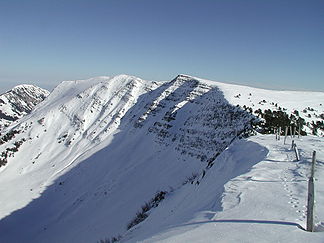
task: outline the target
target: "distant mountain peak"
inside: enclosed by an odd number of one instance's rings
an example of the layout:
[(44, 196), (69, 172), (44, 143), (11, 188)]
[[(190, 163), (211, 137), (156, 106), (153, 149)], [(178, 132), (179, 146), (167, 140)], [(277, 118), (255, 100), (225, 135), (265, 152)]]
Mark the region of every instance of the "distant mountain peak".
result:
[(24, 89), (36, 89), (34, 88), (38, 89), (42, 89), (40, 87), (30, 84), (22, 84), (18, 85), (14, 87), (10, 90), (6, 92), (9, 92), (13, 90)]
[(3, 127), (8, 126), (14, 121), (31, 112), (31, 110), (48, 96), (50, 92), (34, 85), (26, 84), (22, 84), (14, 87), (10, 90), (0, 95), (0, 131)]
[(178, 74), (174, 79), (174, 80), (183, 79), (195, 79), (195, 78), (189, 75), (183, 74)]

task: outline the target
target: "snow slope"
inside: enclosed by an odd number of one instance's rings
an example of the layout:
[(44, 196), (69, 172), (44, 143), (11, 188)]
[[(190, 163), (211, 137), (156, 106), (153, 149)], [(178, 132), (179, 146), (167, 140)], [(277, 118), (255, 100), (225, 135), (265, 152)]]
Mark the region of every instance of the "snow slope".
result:
[[(198, 188), (202, 188), (204, 183), (218, 165), (218, 159), (236, 137), (249, 131), (255, 117), (237, 106), (232, 92), (242, 93), (248, 89), (238, 85), (233, 92), (231, 85), (180, 75), (170, 82), (153, 82), (126, 75), (120, 75), (113, 77), (99, 77), (86, 80), (65, 81), (58, 86), (40, 106), (4, 131), (4, 136), (0, 138), (0, 159), (6, 159), (5, 165), (0, 168), (0, 219), (0, 242), (51, 242), (92, 242), (118, 235), (125, 235), (125, 239), (148, 239), (153, 236), (156, 221), (152, 221), (152, 230), (145, 231), (151, 233), (146, 235), (135, 226), (127, 232), (127, 225), (146, 202), (152, 199), (158, 191), (168, 191), (166, 202), (183, 190), (197, 190), (183, 185), (193, 173), (207, 174)], [(258, 153), (254, 152), (264, 145), (249, 141), (251, 148), (237, 142), (237, 151), (251, 152), (245, 154), (247, 163), (241, 168), (235, 164), (236, 158), (229, 162), (232, 166), (223, 165), (225, 172), (217, 175), (222, 178), (216, 185), (218, 196), (228, 177), (238, 176), (246, 171), (252, 163), (258, 163), (266, 154), (266, 149)], [(304, 95), (315, 99), (308, 104), (321, 112), (319, 103), (324, 96), (321, 92), (316, 99), (313, 92)], [(188, 211), (180, 212), (174, 214), (176, 222), (186, 222), (193, 217)], [(143, 228), (155, 213), (165, 206), (161, 205), (151, 210), (149, 217), (143, 223)], [(262, 99), (263, 91), (251, 88), (256, 97), (255, 102)], [(214, 191), (208, 192), (211, 187), (206, 187), (205, 191), (207, 196)], [(298, 103), (296, 107), (301, 110), (305, 105)], [(249, 154), (257, 154), (256, 158), (251, 160)], [(166, 221), (167, 225), (162, 226), (172, 225), (175, 221)], [(195, 211), (200, 212), (197, 208), (190, 206)], [(262, 105), (267, 107), (269, 103)]]
[[(49, 241), (49, 235), (57, 235), (53, 242), (68, 242), (77, 237), (80, 242), (87, 242), (124, 232), (127, 225), (144, 202), (151, 199), (158, 190), (167, 190), (171, 187), (179, 187), (188, 176), (204, 167), (208, 160), (225, 149), (235, 136), (248, 128), (253, 117), (248, 113), (227, 103), (219, 89), (189, 77), (180, 76), (170, 82), (162, 83), (147, 82), (135, 77), (122, 75), (110, 78), (103, 77), (82, 81), (74, 81), (64, 82), (56, 88), (41, 106), (37, 107), (33, 113), (21, 119), (19, 124), (8, 129), (17, 131), (13, 138), (0, 146), (1, 151), (7, 151), (17, 140), (22, 142), (18, 152), (9, 152), (7, 164), (1, 168), (1, 194), (5, 202), (0, 210), (1, 217), (6, 217), (1, 222), (1, 238), (7, 242), (15, 242), (27, 238), (35, 242)], [(32, 226), (15, 235), (16, 226), (29, 222), (32, 216), (35, 222)], [(9, 223), (13, 218), (16, 222), (14, 226)], [(34, 216), (35, 210), (43, 213)]]
[(33, 85), (23, 84), (25, 85), (19, 85), (10, 90), (5, 93), (0, 95), (0, 130), (5, 126), (9, 126), (10, 123), (14, 121), (31, 112), (34, 107), (41, 102), (49, 95), (49, 91), (43, 89)]
[[(300, 117), (304, 119), (306, 123), (310, 123), (305, 128), (307, 133), (311, 134), (312, 127), (311, 122), (323, 122), (324, 112), (324, 92), (295, 91), (283, 91), (269, 90), (244, 86), (223, 83), (211, 81), (223, 92), (225, 97), (231, 104), (249, 107), (254, 111), (260, 109), (263, 111), (267, 109), (274, 111), (281, 109), (279, 108), (285, 109), (288, 114), (293, 114), (294, 111), (298, 111)], [(322, 136), (324, 135), (324, 130), (319, 130), (317, 135)]]
[[(291, 149), (291, 138), (285, 146), (282, 141), (276, 141), (273, 135), (259, 135), (242, 140), (236, 141), (216, 159), (215, 164), (201, 181), (199, 185), (187, 185), (174, 192), (156, 209), (151, 213), (149, 218), (130, 232), (124, 238), (125, 242), (289, 242), (324, 242), (324, 237), (324, 153), (322, 146), (324, 139), (311, 136), (300, 138), (294, 138), (301, 155), (301, 160), (297, 162), (294, 153)], [(316, 232), (312, 233), (305, 231), (306, 223), (307, 187), (313, 149), (317, 151), (317, 161), (315, 175), (315, 213)]]

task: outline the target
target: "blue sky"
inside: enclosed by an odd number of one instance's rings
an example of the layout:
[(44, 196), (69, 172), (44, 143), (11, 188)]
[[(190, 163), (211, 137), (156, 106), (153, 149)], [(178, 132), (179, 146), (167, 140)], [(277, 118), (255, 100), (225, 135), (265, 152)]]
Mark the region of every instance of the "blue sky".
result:
[(170, 80), (180, 73), (226, 82), (231, 82), (267, 88), (324, 91), (324, 1), (320, 0), (273, 0), (269, 1), (255, 0), (90, 0), (0, 0), (0, 92), (22, 83), (32, 83), (50, 90), (63, 80), (81, 79), (103, 75), (131, 74), (149, 80)]

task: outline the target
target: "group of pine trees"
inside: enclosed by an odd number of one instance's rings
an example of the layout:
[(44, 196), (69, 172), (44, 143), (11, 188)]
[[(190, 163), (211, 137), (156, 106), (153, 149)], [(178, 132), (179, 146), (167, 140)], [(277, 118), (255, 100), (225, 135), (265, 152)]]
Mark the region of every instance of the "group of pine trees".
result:
[[(294, 113), (289, 115), (285, 111), (281, 110), (275, 110), (273, 111), (269, 109), (265, 109), (263, 113), (261, 109), (259, 109), (254, 112), (260, 117), (263, 118), (263, 122), (260, 122), (259, 126), (260, 128), (260, 132), (266, 134), (271, 134), (275, 133), (275, 129), (279, 127), (283, 128), (286, 127), (292, 127), (292, 129), (288, 129), (288, 135), (292, 135), (290, 133), (295, 130), (300, 131), (301, 135), (306, 135), (306, 132), (302, 130), (305, 124), (306, 126), (305, 120), (299, 116), (298, 111), (294, 111)], [(281, 130), (284, 131), (284, 129)]]
[[(257, 129), (260, 133), (265, 134), (275, 134), (277, 127), (281, 127), (283, 133), (285, 127), (292, 127), (292, 130), (288, 129), (288, 135), (292, 135), (290, 133), (294, 131), (300, 131), (301, 135), (307, 135), (303, 129), (306, 124), (305, 120), (299, 116), (299, 113), (296, 109), (290, 116), (286, 111), (286, 110), (279, 107), (278, 110), (265, 109), (263, 112), (260, 108), (253, 112), (261, 119), (257, 125)], [(244, 105), (243, 109), (253, 114), (252, 108)]]

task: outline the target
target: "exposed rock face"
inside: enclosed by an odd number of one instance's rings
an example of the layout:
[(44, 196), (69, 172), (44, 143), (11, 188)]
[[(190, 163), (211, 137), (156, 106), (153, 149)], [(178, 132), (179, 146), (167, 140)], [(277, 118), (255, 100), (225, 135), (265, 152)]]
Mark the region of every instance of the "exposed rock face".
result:
[(231, 105), (224, 97), (223, 93), (214, 85), (202, 82), (189, 76), (180, 75), (170, 82), (165, 84), (154, 92), (159, 95), (143, 106), (144, 112), (139, 114), (139, 117), (133, 126), (138, 127), (142, 127), (148, 123), (148, 131), (156, 135), (155, 141), (164, 146), (172, 146), (179, 152), (194, 157), (202, 162), (209, 161), (227, 147), (235, 137), (250, 130), (252, 124), (255, 120), (254, 116), (238, 107)]
[(12, 122), (31, 112), (32, 109), (49, 95), (49, 91), (43, 89), (33, 85), (19, 85), (10, 90), (0, 96), (0, 131), (4, 127), (9, 125)]

